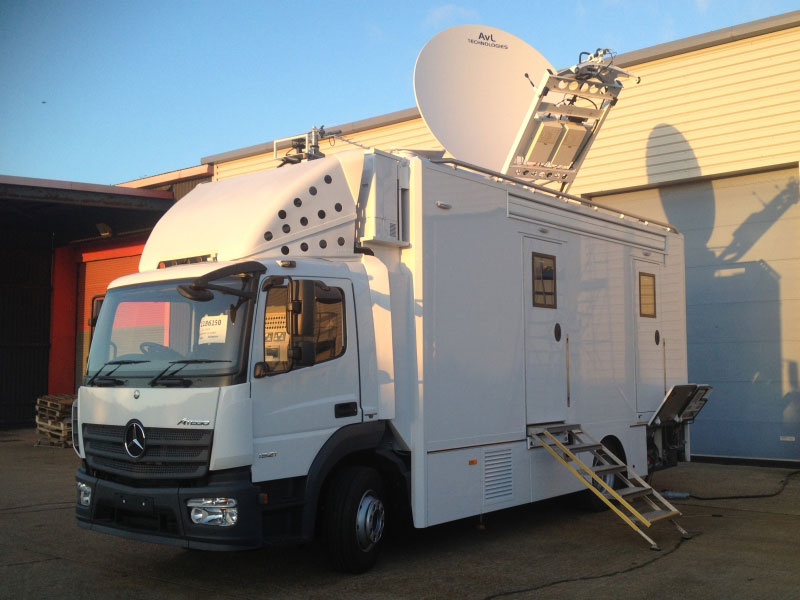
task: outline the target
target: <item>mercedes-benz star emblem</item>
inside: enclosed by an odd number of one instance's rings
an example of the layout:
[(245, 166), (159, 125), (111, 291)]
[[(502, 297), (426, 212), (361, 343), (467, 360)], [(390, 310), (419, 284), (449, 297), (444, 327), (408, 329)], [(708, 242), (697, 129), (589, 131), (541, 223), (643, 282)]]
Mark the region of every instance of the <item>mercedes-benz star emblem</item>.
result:
[(124, 446), (127, 453), (131, 458), (138, 459), (143, 455), (146, 445), (146, 437), (144, 429), (141, 423), (137, 421), (132, 421), (128, 423), (125, 431)]

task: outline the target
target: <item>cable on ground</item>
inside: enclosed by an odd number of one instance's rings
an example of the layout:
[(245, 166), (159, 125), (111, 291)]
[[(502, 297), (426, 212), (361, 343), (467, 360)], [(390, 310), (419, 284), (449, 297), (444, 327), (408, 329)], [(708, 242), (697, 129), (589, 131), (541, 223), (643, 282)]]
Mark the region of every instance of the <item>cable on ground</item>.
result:
[(779, 488), (773, 492), (764, 494), (742, 495), (720, 496), (699, 496), (692, 494), (688, 496), (693, 499), (706, 501), (711, 500), (736, 499), (751, 499), (775, 497), (781, 494), (786, 487), (790, 478), (796, 475), (800, 474), (800, 469), (787, 474), (781, 482)]
[[(532, 587), (494, 594), (485, 597), (484, 600), (491, 600), (539, 590), (561, 584), (583, 581), (588, 581), (612, 577), (632, 572), (652, 564), (657, 561), (662, 559), (678, 550), (687, 539), (681, 537), (676, 546), (665, 552), (661, 552), (655, 557), (640, 564), (627, 568), (603, 574), (562, 579), (553, 581)], [(701, 533), (694, 533), (690, 539), (695, 539), (703, 534)]]

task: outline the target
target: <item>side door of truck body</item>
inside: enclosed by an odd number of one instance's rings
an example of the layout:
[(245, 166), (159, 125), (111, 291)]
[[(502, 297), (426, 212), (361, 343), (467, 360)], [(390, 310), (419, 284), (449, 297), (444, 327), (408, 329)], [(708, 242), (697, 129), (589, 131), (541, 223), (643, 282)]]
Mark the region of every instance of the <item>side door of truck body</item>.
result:
[(525, 376), (527, 424), (563, 421), (567, 418), (568, 398), (568, 351), (569, 317), (566, 302), (566, 255), (564, 243), (540, 240), (526, 237), (523, 244), (524, 257), (523, 261), (525, 333)]
[(358, 343), (352, 282), (347, 279), (323, 277), (307, 277), (341, 290), (344, 304), (343, 313), (344, 348), (340, 355), (312, 366), (298, 367), (286, 372), (259, 378), (252, 377), (255, 363), (264, 360), (265, 346), (265, 311), (268, 291), (259, 293), (251, 356), (251, 388), (253, 411), (253, 436), (254, 442), (252, 475), (254, 481), (265, 481), (305, 475), (318, 452), (327, 439), (341, 427), (362, 421), (359, 378)]
[(636, 328), (636, 349), (635, 356), (636, 394), (637, 412), (650, 411), (659, 406), (665, 395), (665, 341), (661, 325), (661, 315), (664, 309), (661, 300), (661, 288), (663, 284), (662, 265), (655, 262), (633, 259), (633, 303)]

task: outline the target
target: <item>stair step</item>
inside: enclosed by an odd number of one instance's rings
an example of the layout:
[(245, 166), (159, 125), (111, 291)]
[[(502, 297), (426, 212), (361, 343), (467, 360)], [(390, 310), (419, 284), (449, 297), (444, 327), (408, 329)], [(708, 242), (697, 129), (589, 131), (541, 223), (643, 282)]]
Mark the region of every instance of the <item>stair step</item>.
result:
[[(653, 523), (665, 519), (681, 515), (679, 511), (661, 510), (656, 510), (649, 512), (645, 513), (641, 513), (643, 518), (652, 524)], [(634, 519), (637, 521), (639, 519)]]
[(559, 425), (546, 427), (547, 431), (552, 434), (561, 433), (569, 431), (574, 431), (581, 432), (581, 425), (577, 424), (565, 424), (563, 425)]
[(564, 445), (565, 448), (574, 454), (582, 452), (596, 451), (602, 448), (602, 444), (588, 443), (578, 443), (580, 444)]
[[(568, 450), (574, 454), (582, 452), (596, 451), (602, 448), (602, 444), (589, 443), (565, 444), (561, 444)], [(551, 448), (560, 449), (547, 438), (536, 436), (542, 446), (548, 445)]]
[[(648, 487), (629, 487), (627, 488), (622, 488), (614, 490), (619, 496), (626, 500), (648, 495), (652, 494), (652, 488)], [(613, 499), (612, 495), (606, 493), (606, 498)]]
[(601, 474), (620, 473), (627, 470), (627, 465), (604, 465), (602, 464), (591, 467), (592, 471), (596, 474), (601, 475)]

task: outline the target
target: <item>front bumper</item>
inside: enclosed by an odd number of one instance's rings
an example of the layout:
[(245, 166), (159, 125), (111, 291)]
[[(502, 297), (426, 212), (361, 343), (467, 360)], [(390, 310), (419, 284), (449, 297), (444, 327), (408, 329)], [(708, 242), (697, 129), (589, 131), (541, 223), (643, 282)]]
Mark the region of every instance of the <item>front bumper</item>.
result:
[[(209, 476), (208, 484), (202, 487), (165, 487), (143, 488), (130, 486), (93, 477), (82, 468), (76, 472), (76, 480), (91, 487), (91, 504), (85, 507), (76, 501), (76, 518), (80, 527), (133, 539), (203, 550), (244, 550), (262, 547), (262, 515), (258, 500), (258, 489), (250, 483), (249, 471), (229, 472)], [(186, 502), (189, 498), (219, 497), (236, 498), (238, 507), (238, 522), (230, 527), (199, 525), (192, 522)]]

